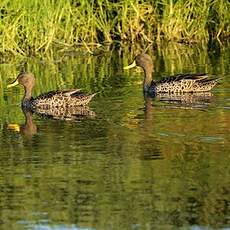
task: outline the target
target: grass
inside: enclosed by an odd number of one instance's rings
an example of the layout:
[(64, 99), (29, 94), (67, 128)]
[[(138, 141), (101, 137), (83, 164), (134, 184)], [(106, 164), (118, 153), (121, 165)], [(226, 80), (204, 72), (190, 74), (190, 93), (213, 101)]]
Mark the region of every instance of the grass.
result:
[(110, 44), (114, 42), (118, 42), (122, 44), (138, 42), (143, 43), (151, 43), (157, 41), (166, 40), (189, 43), (202, 41), (206, 42), (212, 39), (222, 40), (230, 36), (230, 4), (228, 0), (153, 0), (149, 1), (139, 0), (112, 1), (104, 0), (87, 1), (41, 0), (2, 0), (0, 3), (0, 41), (2, 45), (0, 49), (1, 54), (29, 56), (35, 56), (39, 54), (51, 54), (56, 50), (72, 50), (80, 46), (90, 52), (104, 44)]

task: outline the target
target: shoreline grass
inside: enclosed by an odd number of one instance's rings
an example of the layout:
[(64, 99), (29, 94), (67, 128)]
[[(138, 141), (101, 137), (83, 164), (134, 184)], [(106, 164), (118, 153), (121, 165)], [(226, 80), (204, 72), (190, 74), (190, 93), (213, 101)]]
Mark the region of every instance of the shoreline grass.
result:
[(55, 50), (71, 50), (75, 49), (80, 45), (90, 52), (101, 45), (117, 42), (121, 44), (130, 43), (148, 43), (159, 42), (163, 40), (187, 43), (207, 42), (211, 40), (223, 40), (230, 37), (230, 3), (226, 0), (203, 0), (199, 1), (191, 0), (162, 0), (140, 1), (134, 0), (116, 1), (102, 0), (88, 1), (84, 0), (80, 1), (28, 0), (2, 0), (0, 4), (0, 39), (1, 45), (0, 52), (3, 56), (7, 54), (12, 55), (33, 56), (46, 53), (51, 53)]

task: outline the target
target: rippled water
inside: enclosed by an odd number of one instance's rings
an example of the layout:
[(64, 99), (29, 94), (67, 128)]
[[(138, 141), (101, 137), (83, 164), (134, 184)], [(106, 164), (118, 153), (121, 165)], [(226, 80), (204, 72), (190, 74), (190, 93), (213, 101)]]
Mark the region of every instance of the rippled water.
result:
[(26, 68), (36, 74), (37, 84), (34, 95), (53, 89), (79, 87), (89, 92), (99, 92), (90, 105), (90, 109), (97, 115), (78, 118), (74, 121), (53, 119), (33, 114), (27, 114), (27, 123), (20, 107), (20, 100), (24, 92), (20, 87), (6, 90), (6, 85), (24, 64), (18, 61), (14, 64), (4, 62), (0, 67), (1, 79), (0, 150), (0, 224), (2, 229), (110, 229), (225, 229), (230, 228), (230, 169), (229, 165), (230, 151), (230, 64), (230, 48), (224, 48), (218, 52), (195, 48), (171, 48), (150, 53), (154, 58), (156, 78), (182, 72), (194, 72), (205, 71), (222, 78), (221, 82), (205, 100), (190, 98), (189, 102), (174, 100), (144, 98), (142, 92), (142, 72), (137, 70), (123, 71), (122, 66), (132, 60), (132, 55), (128, 52), (120, 53), (115, 51), (95, 56), (81, 56), (67, 57), (59, 62), (41, 62), (37, 60), (27, 60)]

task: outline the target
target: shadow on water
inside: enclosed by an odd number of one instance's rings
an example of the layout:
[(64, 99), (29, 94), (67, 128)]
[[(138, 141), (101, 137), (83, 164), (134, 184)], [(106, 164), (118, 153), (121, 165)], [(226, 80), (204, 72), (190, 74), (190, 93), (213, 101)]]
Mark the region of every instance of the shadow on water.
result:
[[(176, 49), (172, 46), (158, 49), (154, 75), (157, 79), (180, 72), (208, 72), (223, 78), (223, 82), (210, 94), (200, 95), (191, 94), (183, 97), (164, 95), (154, 98), (143, 98), (141, 85), (142, 75), (138, 70), (127, 73), (122, 73), (122, 66), (128, 64), (131, 55), (116, 51), (97, 57), (69, 57), (61, 63), (42, 63), (29, 60), (27, 65), (30, 71), (36, 74), (37, 84), (34, 92), (35, 96), (47, 91), (77, 87), (89, 92), (100, 92), (90, 105), (96, 116), (69, 121), (55, 113), (48, 119), (27, 112), (23, 114), (20, 110), (20, 101), (24, 92), (19, 88), (7, 91), (3, 88), (10, 80), (5, 76), (13, 76), (19, 71), (16, 65), (0, 65), (2, 82), (1, 93), (0, 134), (0, 196), (1, 200), (0, 211), (0, 224), (2, 229), (152, 229), (223, 229), (229, 227), (229, 196), (230, 192), (229, 167), (229, 132), (230, 128), (229, 115), (230, 101), (229, 48), (222, 50), (215, 67), (214, 56), (211, 63), (206, 50), (188, 47)], [(25, 126), (7, 125), (17, 123)], [(14, 129), (25, 133), (20, 134)]]

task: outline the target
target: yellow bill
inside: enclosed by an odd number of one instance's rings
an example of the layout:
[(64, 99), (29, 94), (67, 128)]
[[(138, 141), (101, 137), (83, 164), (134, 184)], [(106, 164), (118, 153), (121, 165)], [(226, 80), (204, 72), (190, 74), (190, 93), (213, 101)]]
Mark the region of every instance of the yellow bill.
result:
[(18, 80), (17, 78), (14, 82), (8, 85), (7, 84), (7, 88), (10, 88), (15, 86), (19, 84)]
[(134, 60), (135, 61), (131, 64), (123, 68), (123, 69), (127, 70), (125, 69), (129, 69), (135, 67), (136, 67), (136, 61)]
[(20, 126), (17, 124), (8, 124), (7, 129), (17, 132), (20, 132)]

